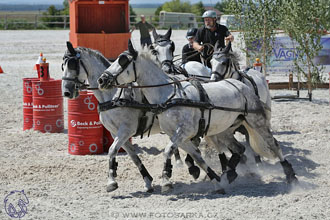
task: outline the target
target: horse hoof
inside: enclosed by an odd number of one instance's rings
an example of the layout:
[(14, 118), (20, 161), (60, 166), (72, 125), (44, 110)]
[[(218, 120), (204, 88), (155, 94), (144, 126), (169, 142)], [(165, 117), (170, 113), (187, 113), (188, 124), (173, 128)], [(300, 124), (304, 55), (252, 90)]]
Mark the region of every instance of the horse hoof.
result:
[(154, 188), (147, 188), (149, 189), (145, 189), (145, 192), (149, 193), (153, 193), (154, 192)]
[(171, 184), (165, 184), (167, 185), (163, 185), (161, 189), (162, 194), (163, 193), (166, 193), (172, 190), (173, 189), (173, 185)]
[(221, 188), (221, 189), (216, 190), (215, 193), (218, 194), (225, 194), (225, 190)]
[(230, 185), (235, 179), (236, 179), (238, 175), (235, 170), (229, 170), (227, 173), (227, 179)]
[(196, 166), (191, 166), (189, 169), (190, 176), (191, 174), (195, 180), (198, 179), (198, 178), (200, 174), (200, 168)]
[(108, 184), (107, 187), (107, 192), (111, 192), (117, 189), (118, 187), (118, 185), (115, 181), (114, 183)]
[(292, 176), (288, 178), (287, 177), (287, 182), (290, 184), (298, 184), (298, 178), (297, 180), (296, 176), (292, 175), (294, 176)]

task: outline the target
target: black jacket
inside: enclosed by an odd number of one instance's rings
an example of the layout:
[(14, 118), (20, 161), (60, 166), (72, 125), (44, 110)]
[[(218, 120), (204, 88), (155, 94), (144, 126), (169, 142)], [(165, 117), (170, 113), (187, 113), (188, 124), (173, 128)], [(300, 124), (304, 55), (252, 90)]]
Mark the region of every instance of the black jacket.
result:
[(194, 61), (201, 62), (200, 55), (198, 52), (199, 51), (194, 50), (194, 48), (193, 47), (189, 45), (189, 43), (185, 45), (184, 46), (182, 49), (182, 64), (183, 64), (189, 61)]
[(199, 44), (204, 43), (202, 44), (208, 43), (212, 44), (214, 46), (217, 40), (218, 42), (219, 40), (219, 46), (221, 47), (225, 47), (225, 40), (224, 42), (225, 37), (229, 36), (230, 34), (230, 33), (227, 27), (223, 25), (221, 25), (217, 23), (216, 26), (216, 30), (212, 32), (212, 31), (204, 26), (198, 29), (198, 30), (195, 37), (195, 41), (199, 43)]
[[(211, 44), (214, 46), (218, 40), (218, 43), (219, 41), (218, 47), (225, 47), (225, 37), (229, 36), (231, 34), (230, 33), (227, 27), (223, 25), (221, 25), (217, 23), (216, 26), (216, 30), (212, 32), (212, 31), (204, 26), (198, 29), (198, 30), (195, 37), (195, 41), (199, 43), (200, 44), (210, 43)], [(213, 53), (207, 55), (202, 53), (204, 57), (204, 59), (207, 59), (207, 61), (206, 65), (211, 68), (210, 59), (210, 55), (211, 57)], [(210, 49), (212, 48), (205, 48), (205, 50)]]

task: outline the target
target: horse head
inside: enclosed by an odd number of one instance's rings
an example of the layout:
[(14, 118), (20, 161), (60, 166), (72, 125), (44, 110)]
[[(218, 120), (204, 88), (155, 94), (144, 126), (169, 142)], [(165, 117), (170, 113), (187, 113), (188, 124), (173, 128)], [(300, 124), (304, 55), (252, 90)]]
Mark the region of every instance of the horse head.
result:
[(218, 41), (217, 41), (214, 47), (214, 52), (211, 61), (212, 69), (211, 80), (213, 80), (218, 81), (228, 77), (225, 77), (230, 73), (232, 73), (232, 70), (233, 62), (231, 58), (232, 54), (231, 53), (231, 42), (229, 42), (225, 48), (223, 48), (219, 47), (219, 45)]
[[(64, 55), (63, 58), (62, 68), (63, 72), (62, 83), (62, 95), (70, 99), (74, 99), (79, 97), (79, 91), (86, 88), (88, 85), (84, 83), (88, 80), (89, 77), (93, 78), (92, 74), (101, 72), (105, 69), (110, 66), (110, 62), (99, 52), (91, 49), (82, 47), (74, 48), (71, 42), (67, 42), (67, 50)], [(95, 82), (88, 82), (91, 84), (96, 84), (96, 80)]]
[(137, 81), (136, 80), (136, 76), (135, 61), (137, 57), (138, 53), (134, 48), (130, 39), (129, 38), (128, 45), (128, 50), (121, 53), (108, 69), (106, 69), (98, 79), (97, 81), (99, 85), (99, 89), (111, 89), (113, 86), (118, 85), (124, 84)]
[(150, 46), (149, 49), (155, 57), (156, 58), (156, 62), (158, 62), (162, 69), (165, 73), (172, 73), (174, 70), (173, 58), (174, 60), (175, 43), (170, 39), (172, 32), (171, 26), (166, 33), (166, 34), (162, 35), (158, 34), (155, 29), (153, 29), (154, 45)]
[(64, 55), (63, 58), (62, 69), (63, 73), (62, 82), (62, 95), (67, 98), (72, 99), (79, 97), (79, 88), (84, 84), (87, 79), (87, 73), (83, 70), (82, 72), (81, 69), (81, 62), (80, 64), (81, 54), (75, 49), (74, 49), (72, 44), (68, 40), (67, 45), (67, 50)]

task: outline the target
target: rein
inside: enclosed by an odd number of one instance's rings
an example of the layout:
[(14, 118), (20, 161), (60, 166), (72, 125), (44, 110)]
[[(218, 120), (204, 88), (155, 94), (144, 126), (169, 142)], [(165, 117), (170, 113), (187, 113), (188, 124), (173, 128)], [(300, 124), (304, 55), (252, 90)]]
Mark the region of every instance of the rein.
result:
[(162, 84), (152, 85), (140, 86), (124, 85), (114, 85), (111, 87), (120, 88), (149, 88), (158, 87), (165, 86), (173, 84), (176, 84), (181, 82), (188, 81), (194, 79), (194, 77), (190, 77), (190, 78), (185, 79), (171, 82)]

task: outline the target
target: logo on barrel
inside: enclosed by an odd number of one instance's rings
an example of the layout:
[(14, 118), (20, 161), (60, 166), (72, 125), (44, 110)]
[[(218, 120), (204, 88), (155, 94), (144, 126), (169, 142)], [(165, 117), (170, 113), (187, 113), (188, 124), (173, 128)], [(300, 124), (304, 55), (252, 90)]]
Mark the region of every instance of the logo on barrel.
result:
[(84, 103), (88, 105), (88, 109), (92, 111), (95, 109), (95, 105), (92, 101), (91, 98), (92, 100), (92, 96), (89, 96), (84, 99)]
[(77, 125), (75, 120), (72, 120), (70, 121), (71, 127), (76, 127)]
[(89, 126), (100, 126), (103, 124), (99, 121), (82, 121), (84, 122), (72, 120), (70, 121), (71, 127), (76, 127), (81, 126), (79, 127), (93, 128)]

